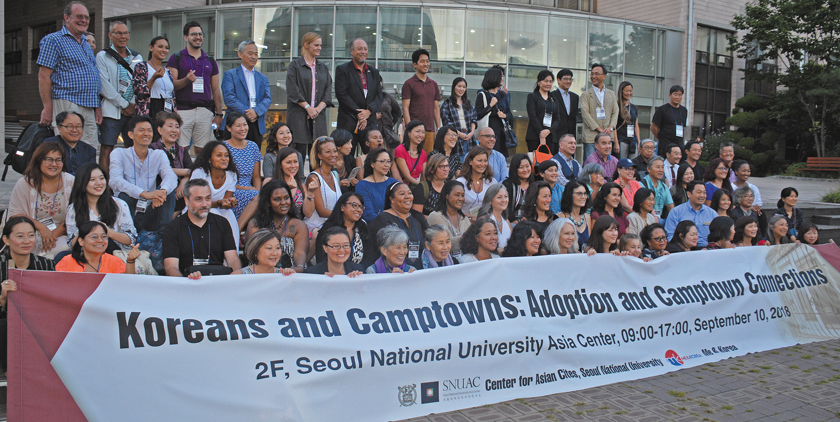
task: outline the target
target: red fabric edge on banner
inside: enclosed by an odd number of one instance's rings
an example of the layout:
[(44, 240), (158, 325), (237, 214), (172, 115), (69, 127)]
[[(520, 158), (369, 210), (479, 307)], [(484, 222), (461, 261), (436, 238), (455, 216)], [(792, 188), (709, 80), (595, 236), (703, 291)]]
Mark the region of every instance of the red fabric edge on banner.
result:
[(827, 244), (815, 245), (813, 246), (821, 255), (827, 262), (840, 271), (840, 248), (837, 244), (833, 243), (829, 243)]
[(50, 362), (77, 318), (84, 303), (99, 286), (104, 274), (63, 273), (32, 271), (9, 270), (9, 277), (17, 282), (19, 291), (10, 293), (8, 303), (8, 365), (7, 416), (9, 421), (38, 421), (57, 420), (73, 422), (87, 420), (52, 366)]

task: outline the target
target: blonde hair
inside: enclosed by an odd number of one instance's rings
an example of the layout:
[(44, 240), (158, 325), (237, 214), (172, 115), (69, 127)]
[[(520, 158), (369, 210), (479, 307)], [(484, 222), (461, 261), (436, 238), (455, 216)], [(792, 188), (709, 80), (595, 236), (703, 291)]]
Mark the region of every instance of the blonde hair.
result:
[(332, 137), (325, 136), (321, 136), (316, 139), (312, 145), (310, 152), (310, 161), (314, 169), (320, 168), (321, 161), (318, 155), (320, 153), (321, 145), (327, 143), (331, 143), (336, 144)]
[(314, 32), (308, 32), (303, 36), (302, 40), (301, 55), (303, 55), (304, 54), (305, 46), (323, 37), (319, 34)]

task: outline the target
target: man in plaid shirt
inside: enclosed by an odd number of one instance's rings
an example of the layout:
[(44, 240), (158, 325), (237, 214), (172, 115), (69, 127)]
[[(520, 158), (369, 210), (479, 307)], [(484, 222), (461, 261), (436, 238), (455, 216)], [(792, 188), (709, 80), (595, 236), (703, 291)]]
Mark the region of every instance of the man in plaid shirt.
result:
[[(101, 87), (99, 72), (97, 68), (93, 51), (88, 43), (84, 34), (87, 30), (90, 20), (88, 9), (79, 2), (74, 1), (66, 6), (64, 12), (64, 26), (58, 31), (48, 35), (41, 40), (37, 63), (40, 67), (39, 72), (39, 92), (43, 107), (40, 121), (41, 125), (48, 125), (55, 120), (56, 115), (64, 111), (73, 111), (83, 115), (85, 121), (82, 140), (94, 147), (98, 145), (97, 125), (101, 123), (99, 96)], [(59, 128), (55, 127), (57, 135)]]

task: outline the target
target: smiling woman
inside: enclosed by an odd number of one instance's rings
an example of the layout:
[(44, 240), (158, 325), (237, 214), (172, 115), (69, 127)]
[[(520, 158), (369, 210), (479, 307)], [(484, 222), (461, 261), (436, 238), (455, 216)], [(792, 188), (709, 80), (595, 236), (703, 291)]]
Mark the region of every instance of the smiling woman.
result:
[(64, 257), (56, 266), (57, 271), (73, 272), (118, 273), (135, 274), (135, 261), (140, 255), (140, 250), (136, 244), (128, 254), (128, 258), (126, 262), (106, 252), (108, 245), (108, 228), (104, 223), (97, 221), (89, 221), (80, 227), (78, 242), (74, 244), (71, 255)]
[[(412, 209), (414, 197), (407, 184), (400, 182), (394, 182), (386, 189), (385, 210), (371, 223), (371, 232), (375, 233), (387, 226), (394, 225), (405, 231), (409, 238), (408, 247), (407, 263), (416, 268), (422, 268), (421, 253), (425, 248), (424, 233), (428, 226), (427, 220), (422, 213)], [(381, 248), (382, 244), (377, 246)]]

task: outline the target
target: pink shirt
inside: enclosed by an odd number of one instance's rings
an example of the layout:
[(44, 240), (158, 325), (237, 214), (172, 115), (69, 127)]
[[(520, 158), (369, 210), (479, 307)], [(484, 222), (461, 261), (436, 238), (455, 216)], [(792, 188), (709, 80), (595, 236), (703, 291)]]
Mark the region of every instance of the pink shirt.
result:
[(412, 158), (404, 145), (399, 145), (395, 150), (394, 157), (404, 159), (410, 172), (411, 177), (419, 180), (420, 176), (422, 173), (423, 166), (427, 160), (427, 153), (421, 149), (421, 153), (417, 159)]
[(317, 59), (311, 64), (304, 62), (311, 68), (312, 80), (311, 96), (310, 105), (312, 107), (316, 107), (315, 101), (316, 95), (316, 67)]

